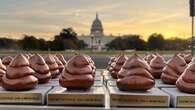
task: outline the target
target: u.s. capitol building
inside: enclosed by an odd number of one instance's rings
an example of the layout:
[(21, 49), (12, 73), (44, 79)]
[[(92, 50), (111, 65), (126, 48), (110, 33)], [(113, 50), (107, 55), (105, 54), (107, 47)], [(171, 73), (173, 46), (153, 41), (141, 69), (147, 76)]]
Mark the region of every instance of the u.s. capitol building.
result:
[(107, 36), (104, 34), (104, 30), (101, 20), (99, 18), (98, 14), (96, 14), (96, 17), (91, 26), (90, 33), (89, 35), (84, 35), (78, 36), (79, 39), (84, 41), (88, 46), (87, 48), (89, 48), (95, 50), (102, 51), (100, 50), (106, 49), (106, 44), (113, 40), (116, 37), (111, 36)]

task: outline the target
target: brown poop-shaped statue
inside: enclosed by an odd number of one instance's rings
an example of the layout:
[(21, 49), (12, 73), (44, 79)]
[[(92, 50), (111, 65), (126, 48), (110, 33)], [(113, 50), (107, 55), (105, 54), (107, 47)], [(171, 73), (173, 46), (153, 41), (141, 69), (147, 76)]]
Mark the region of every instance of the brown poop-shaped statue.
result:
[(118, 89), (123, 91), (136, 90), (142, 90), (144, 91), (152, 88), (155, 84), (154, 78), (153, 77), (150, 72), (150, 67), (147, 63), (147, 62), (143, 60), (143, 59), (136, 55), (134, 55), (131, 57), (126, 61), (121, 69), (118, 74), (117, 85)]
[(182, 57), (178, 55), (174, 55), (167, 63), (163, 70), (163, 72), (161, 76), (162, 81), (167, 84), (173, 84), (173, 86), (179, 77), (184, 71), (187, 66), (186, 62), (185, 61)]
[(51, 74), (49, 68), (44, 59), (41, 55), (37, 54), (36, 54), (32, 56), (31, 56), (29, 60), (30, 66), (35, 72), (34, 76), (38, 78), (40, 84), (41, 83), (45, 83), (49, 82), (49, 81), (51, 78)]
[(187, 93), (191, 93), (195, 94), (195, 62), (191, 62), (189, 65), (178, 79), (176, 82), (176, 86), (179, 90)]
[(66, 88), (69, 89), (89, 89), (93, 84), (94, 83), (93, 70), (87, 57), (83, 55), (77, 55), (73, 57), (72, 57), (67, 63), (64, 70), (63, 71), (59, 79), (59, 82), (61, 86)]
[(11, 62), (13, 59), (11, 56), (6, 56), (8, 57), (4, 57), (2, 60), (2, 63), (6, 66), (8, 66)]
[(57, 58), (59, 57), (54, 56), (54, 58), (57, 64), (58, 64), (58, 68), (60, 73), (63, 71), (64, 67), (63, 63)]
[(116, 61), (112, 66), (111, 72), (110, 72), (112, 77), (116, 79), (118, 74), (118, 73), (127, 59), (129, 58), (123, 54), (122, 54), (118, 56)]
[(52, 78), (56, 78), (60, 73), (58, 67), (58, 65), (54, 57), (54, 56), (49, 54), (49, 55), (44, 56), (45, 61), (49, 68)]
[(110, 71), (112, 67), (111, 68), (112, 63), (116, 61), (116, 57), (111, 57), (108, 63), (108, 65), (106, 69), (110, 72)]
[(87, 57), (90, 64), (92, 68), (93, 72), (92, 71), (93, 76), (95, 76), (96, 68), (95, 64), (91, 57), (87, 55), (85, 56)]
[(2, 77), (2, 87), (6, 89), (7, 90), (19, 91), (22, 90), (27, 90), (35, 88), (38, 83), (38, 79), (34, 76), (34, 70), (31, 68), (30, 68), (28, 59), (24, 56), (25, 55), (20, 54), (16, 56), (7, 68), (6, 73), (7, 74)]
[(150, 64), (150, 62), (155, 56), (155, 54), (150, 54), (146, 56), (145, 56), (144, 60), (149, 64)]
[(57, 54), (56, 57), (61, 61), (63, 65), (66, 65), (66, 61), (63, 55), (61, 54)]
[(165, 68), (166, 63), (163, 57), (158, 54), (156, 54), (156, 56), (150, 61), (151, 73), (152, 74), (154, 78), (160, 78), (161, 75), (163, 71), (164, 66)]
[(3, 75), (6, 73), (6, 67), (2, 62), (0, 58), (0, 83), (2, 80)]
[(192, 58), (192, 54), (185, 54), (187, 55), (183, 55), (185, 56), (183, 57), (187, 64), (189, 64), (191, 61), (193, 57)]

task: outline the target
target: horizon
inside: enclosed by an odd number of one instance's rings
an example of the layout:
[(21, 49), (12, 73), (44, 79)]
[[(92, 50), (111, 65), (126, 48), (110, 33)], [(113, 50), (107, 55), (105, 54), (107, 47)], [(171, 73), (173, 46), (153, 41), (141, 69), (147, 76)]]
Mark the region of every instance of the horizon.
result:
[(24, 34), (31, 35), (39, 38), (43, 38), (47, 40), (51, 40), (53, 36), (58, 34), (62, 28), (72, 27), (79, 35), (83, 34), (87, 35), (90, 33), (90, 29), (92, 22), (95, 18), (96, 11), (98, 13), (103, 25), (105, 34), (108, 35), (112, 34), (113, 35), (138, 34), (143, 36), (145, 41), (149, 35), (153, 33), (159, 33), (163, 35), (166, 39), (171, 37), (188, 38), (191, 36), (191, 19), (189, 16), (189, 5), (188, 0), (149, 0), (125, 0), (121, 1), (115, 0), (106, 0), (108, 1), (100, 0), (79, 0), (81, 1), (75, 0), (71, 1), (65, 0), (46, 0), (42, 1), (38, 0), (0, 0), (0, 37), (4, 37), (18, 39), (22, 38)]

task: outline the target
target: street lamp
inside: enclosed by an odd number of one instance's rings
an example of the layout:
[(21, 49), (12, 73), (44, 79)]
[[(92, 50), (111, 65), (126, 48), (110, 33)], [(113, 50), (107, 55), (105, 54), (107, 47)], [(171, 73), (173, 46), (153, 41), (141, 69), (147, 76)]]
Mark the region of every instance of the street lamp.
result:
[(192, 57), (194, 54), (194, 23), (195, 9), (195, 0), (191, 0), (189, 1), (190, 5), (190, 15), (192, 18), (192, 24), (191, 22), (192, 26), (191, 24), (192, 29), (191, 27), (192, 31), (191, 30), (192, 34), (191, 32), (192, 35), (191, 42), (191, 47)]

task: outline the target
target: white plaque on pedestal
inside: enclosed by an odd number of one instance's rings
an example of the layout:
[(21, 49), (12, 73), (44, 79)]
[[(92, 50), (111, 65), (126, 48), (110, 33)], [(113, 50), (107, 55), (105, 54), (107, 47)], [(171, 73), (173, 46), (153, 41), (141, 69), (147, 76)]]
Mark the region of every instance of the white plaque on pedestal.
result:
[(146, 91), (121, 91), (116, 87), (108, 87), (110, 94), (110, 105), (116, 107), (116, 106), (121, 107), (169, 107), (169, 102), (170, 98), (169, 95), (157, 88), (154, 88), (150, 90)]
[(75, 90), (69, 91), (65, 88), (59, 87), (55, 87), (48, 93), (47, 100), (47, 104), (50, 105), (66, 105), (89, 106), (104, 106), (105, 104), (105, 92), (103, 87), (92, 87), (91, 89), (87, 90)]
[(191, 94), (182, 92), (180, 91), (176, 88), (162, 88), (163, 91), (167, 93), (171, 96), (171, 105), (175, 107), (195, 107), (195, 94)]

